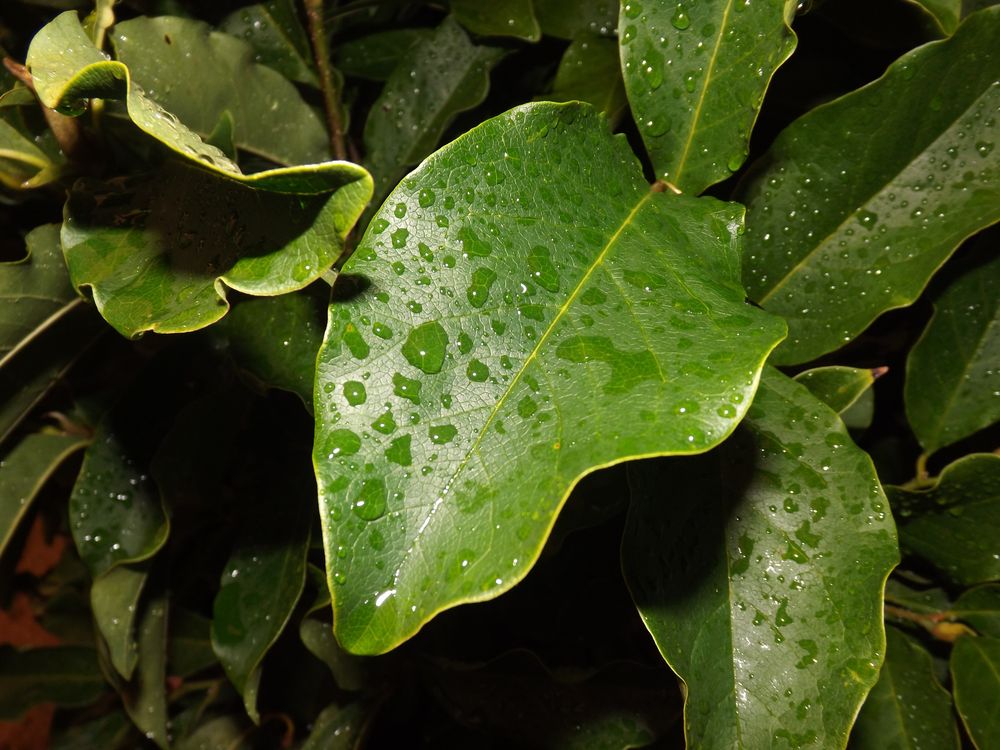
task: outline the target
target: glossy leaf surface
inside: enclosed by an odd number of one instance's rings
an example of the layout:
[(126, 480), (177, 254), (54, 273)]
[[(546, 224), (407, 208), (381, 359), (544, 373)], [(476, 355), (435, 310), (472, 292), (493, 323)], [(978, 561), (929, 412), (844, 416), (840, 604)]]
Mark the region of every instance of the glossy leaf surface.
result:
[(817, 398), (839, 414), (849, 409), (874, 382), (873, 370), (839, 366), (830, 366), (807, 370), (795, 376), (795, 380), (803, 385)]
[(1000, 456), (993, 454), (971, 454), (956, 461), (945, 468), (934, 484), (924, 489), (910, 490), (899, 487), (886, 488), (899, 524), (900, 541), (903, 549), (931, 563), (955, 582), (964, 585), (1000, 579), (1000, 560), (997, 556), (996, 539), (983, 530), (1000, 528)]
[[(245, 176), (237, 165), (219, 149), (206, 143), (173, 113), (167, 111), (143, 91), (132, 78), (129, 68), (122, 62), (109, 60), (94, 46), (81, 28), (74, 12), (67, 12), (58, 16), (35, 36), (28, 51), (27, 65), (32, 74), (37, 93), (43, 104), (69, 116), (76, 116), (85, 112), (87, 99), (96, 98), (124, 100), (128, 115), (137, 127), (172, 150), (206, 169), (247, 185), (271, 191), (295, 194), (316, 194), (332, 191), (347, 183), (364, 178), (364, 171), (355, 165), (344, 162), (337, 162), (271, 169)], [(205, 134), (213, 132), (222, 112), (205, 126)], [(269, 72), (280, 79), (280, 74)]]
[(30, 509), (33, 500), (49, 478), (67, 458), (85, 446), (87, 441), (79, 436), (40, 433), (27, 435), (0, 458), (0, 555), (2, 555), (17, 530), (18, 526)]
[(714, 451), (700, 457), (643, 462), (632, 466), (633, 503), (622, 544), (623, 570), (637, 606), (662, 655), (687, 686), (685, 713), (687, 743), (697, 748), (843, 747), (855, 713), (876, 680), (883, 654), (882, 591), (887, 574), (898, 560), (892, 520), (869, 457), (852, 443), (838, 417), (800, 385), (771, 369), (766, 371), (750, 411), (735, 435)]
[(84, 181), (77, 183), (66, 206), (61, 240), (74, 286), (89, 289), (102, 316), (123, 335), (133, 337), (143, 332), (178, 333), (202, 328), (222, 318), (228, 310), (225, 287), (255, 295), (278, 295), (305, 287), (327, 270), (341, 253), (344, 240), (371, 194), (371, 180), (361, 168), (343, 163), (345, 180), (333, 194), (291, 195), (254, 190), (181, 163), (171, 162), (158, 175), (111, 183)]
[(888, 627), (885, 660), (877, 682), (866, 700), (851, 734), (850, 750), (912, 750), (921, 746), (938, 750), (959, 749), (960, 743), (952, 712), (951, 696), (938, 682), (935, 676), (931, 656), (917, 641), (896, 628)]
[(297, 15), (296, 6), (292, 0), (268, 0), (263, 3), (245, 6), (227, 16), (219, 25), (220, 30), (247, 41), (254, 50), (256, 61), (271, 67), (290, 80), (313, 86), (320, 85), (313, 66), (309, 41)]
[(510, 36), (536, 42), (541, 36), (541, 29), (534, 13), (532, 0), (495, 0), (491, 2), (483, 2), (479, 0), (451, 0), (450, 6), (455, 19), (471, 32), (485, 36)]
[(502, 49), (474, 44), (456, 22), (448, 17), (434, 32), (411, 46), (396, 66), (375, 103), (364, 130), (367, 163), (375, 179), (375, 195), (377, 203), (392, 189), (408, 168), (417, 163), (433, 151), (447, 126), (457, 114), (482, 102), (489, 88), (489, 71), (504, 54)]
[[(994, 43), (1000, 31), (1000, 7), (972, 15), (950, 39), (922, 46), (898, 59), (878, 81), (807, 113), (780, 134), (738, 196), (748, 206), (745, 281), (751, 298), (789, 321), (790, 335), (774, 356), (780, 364), (804, 362), (838, 348), (862, 331), (882, 312), (914, 302), (931, 276), (963, 239), (1000, 218), (1000, 149), (996, 148), (995, 110), (1000, 104), (1000, 48)], [(844, 153), (868, 155), (858, 164), (844, 163)]]
[(94, 649), (74, 646), (61, 646), (20, 651), (5, 646), (0, 649), (0, 718), (7, 720), (16, 719), (33, 705), (50, 702), (60, 706), (75, 707), (88, 705), (98, 699), (106, 687), (99, 670)]
[(514, 585), (534, 562), (570, 489), (590, 470), (639, 456), (703, 451), (728, 436), (751, 401), (762, 361), (783, 334), (782, 322), (746, 305), (737, 277), (741, 209), (735, 205), (651, 191), (623, 138), (611, 136), (600, 118), (584, 105), (538, 103), (491, 119), (431, 157), (388, 198), (340, 277), (317, 370), (315, 458), (338, 640), (353, 652), (383, 652), (411, 635), (438, 611), (460, 603), (493, 598)]
[(907, 377), (904, 391), (907, 417), (922, 446), (930, 452), (968, 436), (1000, 419), (1000, 272), (1000, 256), (985, 265), (968, 272), (950, 285), (936, 301), (934, 315), (920, 339), (911, 350), (907, 360)]
[(953, 689), (956, 708), (971, 738), (979, 750), (986, 750), (1000, 744), (1000, 639), (985, 636), (977, 637), (965, 636), (957, 641), (951, 655), (950, 667), (954, 685)]
[(786, 0), (758, 0), (750, 4), (736, 0), (713, 0), (683, 4), (667, 0), (623, 0), (618, 27), (625, 86), (635, 119), (658, 176), (686, 193), (699, 194), (711, 185), (730, 176), (745, 161), (751, 130), (773, 72), (792, 54), (796, 38), (786, 23), (789, 4)]
[(562, 57), (550, 95), (542, 97), (553, 101), (580, 101), (587, 102), (606, 115), (611, 123), (618, 122), (628, 105), (621, 73), (617, 44), (612, 40), (592, 34), (584, 34), (575, 38)]

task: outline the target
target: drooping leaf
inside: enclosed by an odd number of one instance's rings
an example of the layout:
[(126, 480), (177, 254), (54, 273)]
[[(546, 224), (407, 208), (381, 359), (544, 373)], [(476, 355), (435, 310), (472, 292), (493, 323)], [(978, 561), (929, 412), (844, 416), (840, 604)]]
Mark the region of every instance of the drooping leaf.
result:
[(938, 750), (958, 749), (961, 744), (952, 714), (951, 695), (937, 682), (930, 654), (915, 640), (896, 628), (888, 627), (885, 659), (878, 681), (865, 701), (851, 734), (850, 750), (909, 750), (920, 747), (934, 748)]
[(926, 11), (945, 34), (952, 34), (958, 26), (962, 12), (962, 0), (908, 0)]
[(0, 555), (3, 554), (21, 522), (28, 512), (35, 497), (50, 477), (67, 458), (85, 446), (88, 441), (80, 436), (40, 433), (27, 435), (0, 458)]
[[(1000, 100), (1000, 48), (994, 43), (1000, 30), (1000, 7), (972, 15), (950, 39), (922, 46), (898, 59), (879, 80), (805, 115), (782, 132), (738, 196), (748, 207), (744, 279), (752, 299), (789, 320), (790, 335), (776, 353), (776, 363), (802, 363), (839, 347), (866, 328), (881, 312), (910, 304), (962, 240), (1000, 218), (1000, 149), (995, 149), (995, 110)], [(847, 164), (844, 154), (866, 154), (865, 159)]]
[(211, 620), (187, 609), (175, 608), (171, 613), (169, 628), (167, 650), (167, 666), (169, 674), (186, 678), (218, 662), (211, 646), (210, 632)]
[(968, 436), (1000, 419), (1000, 294), (1000, 255), (985, 265), (966, 273), (948, 287), (936, 302), (934, 316), (907, 358), (907, 374), (904, 392), (907, 416), (914, 431), (926, 451), (931, 452)]
[(875, 375), (871, 369), (836, 366), (829, 366), (807, 370), (795, 376), (795, 380), (803, 385), (817, 398), (839, 414), (849, 409), (874, 382)]
[(556, 101), (585, 101), (606, 115), (612, 125), (618, 121), (628, 106), (620, 66), (617, 42), (592, 34), (582, 34), (577, 36), (569, 46), (561, 59), (551, 93), (541, 98)]
[(333, 193), (298, 196), (254, 190), (178, 162), (170, 162), (157, 175), (109, 182), (81, 181), (69, 195), (62, 232), (62, 243), (72, 280), (77, 289), (89, 288), (103, 317), (123, 335), (136, 336), (145, 331), (166, 333), (191, 331), (212, 324), (228, 312), (225, 287), (260, 296), (284, 294), (307, 286), (332, 265), (342, 250), (343, 242), (371, 194), (371, 180), (358, 166), (343, 164), (345, 182)]
[(145, 737), (155, 742), (158, 747), (167, 748), (169, 744), (168, 731), (168, 714), (166, 690), (166, 664), (168, 609), (169, 599), (165, 593), (158, 592), (144, 604), (143, 612), (137, 622), (138, 659), (135, 677), (125, 689), (123, 697), (123, 704), (132, 721)]
[(882, 592), (886, 576), (898, 559), (892, 520), (869, 457), (854, 445), (836, 415), (801, 386), (774, 370), (765, 370), (760, 389), (741, 428), (719, 448), (700, 457), (641, 462), (630, 467), (634, 497), (622, 544), (623, 572), (638, 608), (662, 655), (687, 686), (685, 717), (688, 746), (701, 748), (844, 747), (855, 713), (876, 680), (883, 653)]
[(535, 12), (542, 30), (547, 35), (571, 40), (583, 32), (609, 37), (614, 36), (617, 27), (618, 15), (618, 3), (613, 0), (534, 0)]
[(602, 120), (586, 105), (535, 103), (493, 118), (430, 157), (386, 201), (341, 275), (317, 369), (315, 460), (338, 639), (349, 651), (384, 652), (409, 636), (443, 608), (494, 597), (513, 586), (535, 562), (565, 498), (584, 473), (637, 456), (700, 452), (728, 436), (752, 399), (762, 361), (784, 332), (781, 321), (746, 305), (737, 278), (741, 209), (736, 205), (651, 191), (624, 139), (611, 136)]
[(18, 718), (29, 708), (40, 703), (52, 703), (62, 707), (77, 707), (89, 705), (99, 698), (106, 686), (100, 673), (94, 649), (76, 646), (59, 646), (18, 651), (3, 645), (0, 649), (0, 719), (11, 720)]
[(267, 386), (291, 392), (299, 396), (308, 410), (312, 410), (314, 367), (317, 352), (322, 341), (326, 300), (311, 291), (274, 297), (244, 300), (211, 331), (213, 336), (231, 355), (236, 362)]
[(582, 673), (568, 670), (566, 675), (550, 671), (532, 652), (519, 651), (506, 654), (484, 665), (466, 666), (441, 666), (429, 671), (428, 677), (457, 721), (488, 731), (489, 736), (508, 741), (510, 747), (549, 748), (563, 750), (621, 750), (646, 746), (663, 734), (678, 717), (663, 707), (676, 698), (676, 689), (663, 671), (636, 664), (620, 662)]
[(227, 16), (219, 25), (220, 30), (247, 41), (256, 53), (255, 60), (276, 70), (290, 80), (316, 87), (319, 83), (314, 68), (308, 38), (301, 24), (293, 0), (268, 0), (262, 3), (245, 6)]
[(488, 91), (490, 70), (505, 53), (502, 49), (474, 44), (456, 22), (449, 17), (430, 35), (413, 44), (399, 62), (373, 106), (363, 132), (368, 164), (375, 179), (376, 204), (392, 189), (408, 168), (417, 163), (433, 151), (447, 126), (457, 114), (482, 102)]
[(986, 636), (976, 637), (964, 636), (957, 641), (951, 655), (950, 665), (953, 682), (953, 690), (956, 708), (969, 734), (978, 750), (986, 750), (997, 746), (1000, 741), (1000, 640)]
[(434, 30), (422, 28), (403, 28), (381, 31), (340, 43), (334, 51), (334, 61), (337, 67), (344, 75), (379, 81), (387, 81), (411, 47), (432, 35)]
[(255, 723), (259, 722), (256, 702), (263, 658), (285, 627), (304, 588), (312, 505), (311, 478), (303, 472), (290, 476), (273, 466), (259, 481), (258, 497), (254, 498), (222, 576), (220, 588), (214, 600), (211, 633), (212, 647), (232, 683), (242, 696), (248, 713)]
[(451, 0), (450, 7), (455, 19), (474, 34), (486, 36), (509, 36), (537, 42), (541, 36), (541, 30), (533, 8), (533, 0), (495, 0), (491, 2), (483, 2), (479, 0)]
[(793, 53), (796, 38), (788, 25), (791, 4), (785, 0), (759, 0), (750, 4), (736, 0), (716, 0), (683, 4), (668, 0), (622, 0), (619, 27), (621, 57), (625, 86), (636, 122), (658, 177), (687, 193), (697, 194), (736, 171), (746, 158), (750, 133), (772, 74)]
[[(124, 100), (128, 116), (137, 127), (169, 148), (205, 169), (246, 185), (277, 192), (310, 195), (332, 191), (365, 178), (362, 168), (345, 162), (310, 163), (297, 167), (282, 167), (246, 175), (219, 149), (204, 142), (191, 128), (199, 125), (179, 121), (177, 115), (164, 109), (133, 80), (129, 67), (122, 62), (109, 60), (93, 45), (80, 26), (75, 13), (70, 11), (59, 15), (36, 34), (28, 51), (27, 65), (32, 74), (37, 92), (43, 104), (66, 115), (77, 116), (85, 112), (87, 100), (93, 98)], [(281, 100), (268, 96), (252, 103), (266, 107), (263, 114), (248, 108), (243, 126), (253, 125), (271, 136), (282, 129), (276, 121), (289, 122), (293, 109), (282, 109)], [(223, 112), (228, 111), (235, 119), (240, 111), (230, 102), (218, 103), (212, 117), (206, 117), (208, 102), (189, 105), (205, 119), (203, 132), (207, 135), (214, 130)], [(188, 73), (177, 88), (188, 92), (190, 80), (205, 80), (196, 68)], [(291, 87), (279, 74), (263, 66), (258, 66), (266, 77), (272, 77)], [(229, 40), (234, 44), (243, 44), (223, 33), (214, 37)], [(292, 148), (298, 139), (290, 136), (284, 148)], [(180, 19), (145, 19), (148, 24), (158, 20), (174, 22)], [(157, 71), (167, 66), (162, 61), (156, 64)], [(178, 102), (188, 101), (178, 90)], [(115, 30), (120, 42), (122, 23)], [(225, 86), (229, 97), (231, 88), (227, 82)], [(249, 60), (253, 54), (243, 49)], [(203, 63), (189, 61), (184, 66)], [(290, 159), (288, 163), (303, 163)]]
[(355, 750), (362, 739), (372, 715), (370, 706), (360, 701), (343, 706), (333, 704), (322, 711), (313, 723), (312, 730), (300, 750)]
[(28, 137), (8, 122), (0, 119), (0, 185), (16, 190), (37, 188), (50, 182), (59, 176), (60, 164), (55, 162)]
[(136, 614), (140, 609), (140, 599), (148, 578), (148, 564), (139, 563), (132, 565), (116, 565), (94, 578), (90, 592), (91, 610), (98, 630), (104, 640), (112, 666), (126, 681), (132, 677), (139, 655), (139, 646), (136, 635)]
[(900, 541), (904, 550), (929, 562), (958, 584), (967, 586), (981, 582), (1000, 579), (1000, 561), (997, 557), (996, 539), (983, 530), (1000, 528), (1000, 454), (970, 454), (948, 465), (932, 485), (921, 489), (887, 486), (886, 490), (898, 520)]

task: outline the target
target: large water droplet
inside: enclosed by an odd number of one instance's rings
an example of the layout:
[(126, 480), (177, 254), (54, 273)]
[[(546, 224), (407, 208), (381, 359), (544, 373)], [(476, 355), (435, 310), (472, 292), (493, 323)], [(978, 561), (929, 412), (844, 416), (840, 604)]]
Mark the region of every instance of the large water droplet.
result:
[(428, 374), (434, 374), (440, 372), (445, 358), (446, 350), (449, 340), (447, 334), (441, 325), (435, 321), (429, 321), (418, 326), (411, 330), (401, 350), (409, 364)]

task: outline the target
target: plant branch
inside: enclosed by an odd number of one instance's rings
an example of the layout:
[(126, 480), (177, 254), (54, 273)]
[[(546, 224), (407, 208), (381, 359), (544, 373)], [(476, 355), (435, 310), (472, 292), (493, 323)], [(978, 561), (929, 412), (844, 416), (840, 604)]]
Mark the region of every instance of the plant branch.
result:
[(340, 100), (330, 62), (330, 51), (327, 41), (323, 16), (323, 0), (303, 0), (306, 13), (307, 23), (325, 107), (330, 138), (331, 149), (336, 159), (346, 160), (347, 152), (340, 111)]

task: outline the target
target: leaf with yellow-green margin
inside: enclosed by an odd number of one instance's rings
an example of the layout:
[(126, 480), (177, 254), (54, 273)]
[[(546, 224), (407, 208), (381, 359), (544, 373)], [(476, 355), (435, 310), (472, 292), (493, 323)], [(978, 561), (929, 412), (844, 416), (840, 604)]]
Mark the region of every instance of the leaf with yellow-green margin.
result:
[(633, 501), (622, 542), (623, 571), (634, 600), (664, 659), (686, 684), (685, 729), (688, 745), (703, 750), (812, 747), (834, 750), (845, 746), (854, 716), (877, 679), (884, 648), (883, 590), (887, 575), (899, 558), (893, 521), (869, 456), (854, 445), (838, 416), (799, 384), (767, 367), (753, 405), (735, 434), (720, 447), (699, 457), (639, 462), (629, 467)]
[(872, 385), (878, 372), (870, 369), (839, 366), (829, 366), (810, 369), (798, 374), (795, 379), (807, 388), (811, 393), (837, 413), (842, 414), (850, 408)]
[(699, 453), (726, 438), (749, 407), (764, 359), (785, 333), (782, 321), (748, 305), (738, 279), (742, 207), (716, 200), (669, 194), (650, 188), (624, 136), (612, 136), (603, 120), (586, 104), (533, 103), (490, 119), (431, 156), (388, 197), (337, 281), (317, 365), (314, 454), (337, 638), (348, 651), (385, 652), (410, 636), (438, 612), (458, 604), (494, 598), (517, 583), (534, 563), (568, 494), (582, 477), (597, 468), (648, 455)]
[(787, 0), (705, 0), (683, 3), (672, 0), (622, 0), (619, 24), (621, 60), (626, 89), (635, 120), (654, 167), (656, 175), (686, 193), (698, 194), (737, 171), (746, 158), (751, 131), (773, 72), (792, 54), (797, 40), (788, 23), (797, 3)]

